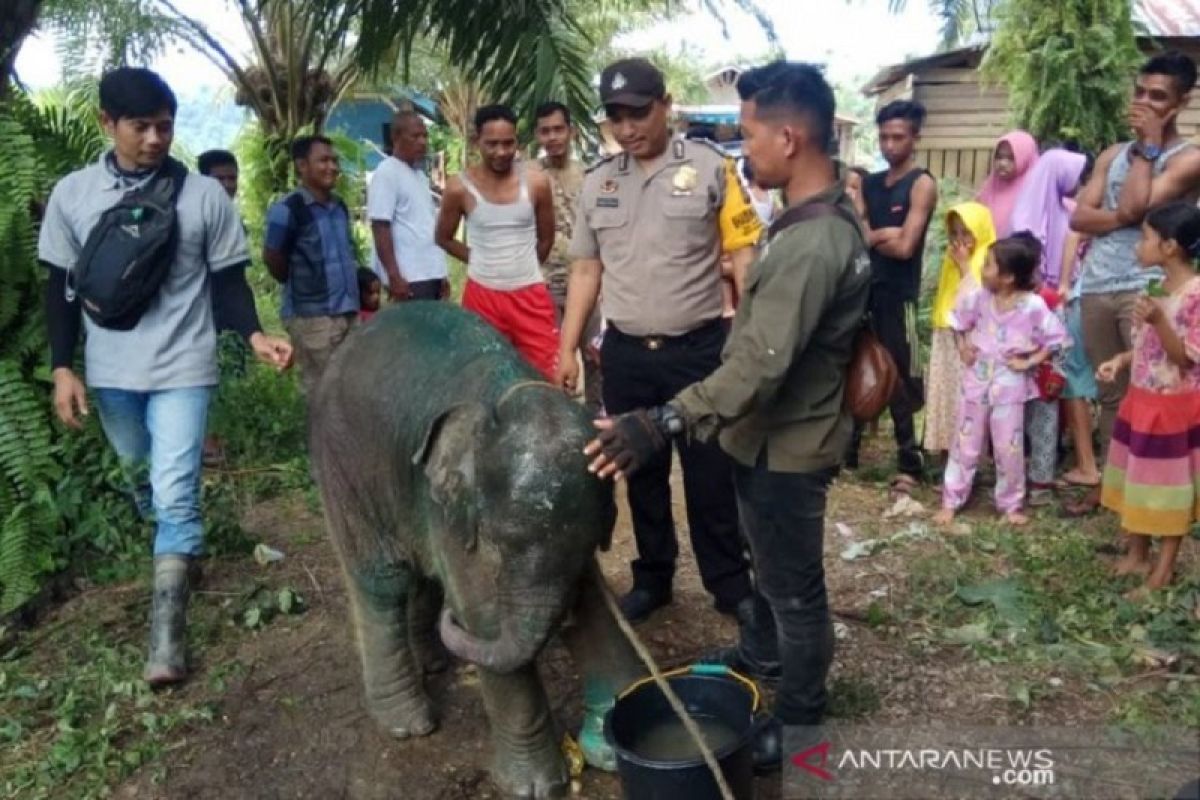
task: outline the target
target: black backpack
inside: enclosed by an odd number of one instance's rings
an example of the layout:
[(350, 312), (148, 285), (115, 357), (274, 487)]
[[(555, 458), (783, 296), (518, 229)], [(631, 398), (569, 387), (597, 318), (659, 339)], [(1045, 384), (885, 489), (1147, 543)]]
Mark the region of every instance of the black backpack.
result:
[(178, 238), (176, 204), (187, 176), (187, 168), (169, 157), (158, 172), (143, 185), (125, 194), (118, 203), (104, 212), (87, 237), (72, 274), (72, 288), (87, 315), (100, 327), (118, 330), (129, 330), (134, 328), (169, 274), (175, 256)]

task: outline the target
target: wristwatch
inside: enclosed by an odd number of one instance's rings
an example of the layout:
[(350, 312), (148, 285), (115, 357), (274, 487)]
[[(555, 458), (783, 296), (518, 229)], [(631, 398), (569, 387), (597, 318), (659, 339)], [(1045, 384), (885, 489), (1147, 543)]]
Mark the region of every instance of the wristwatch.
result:
[(686, 421), (675, 406), (669, 404), (650, 409), (650, 413), (656, 424), (670, 439), (682, 435), (686, 430)]
[(1149, 161), (1154, 162), (1162, 155), (1163, 149), (1160, 145), (1144, 144), (1139, 142), (1135, 145), (1134, 150), (1135, 154)]

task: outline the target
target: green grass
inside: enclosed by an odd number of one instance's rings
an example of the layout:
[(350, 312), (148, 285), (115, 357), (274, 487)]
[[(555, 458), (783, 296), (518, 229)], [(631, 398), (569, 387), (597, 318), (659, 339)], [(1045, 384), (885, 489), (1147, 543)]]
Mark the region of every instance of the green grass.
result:
[(881, 701), (876, 684), (871, 677), (835, 675), (831, 680), (828, 688), (829, 700), (829, 716), (836, 719), (847, 720), (856, 720), (869, 717), (880, 709)]
[(5, 654), (0, 667), (0, 798), (90, 798), (107, 796), (109, 788), (142, 766), (159, 760), (172, 733), (185, 725), (212, 721), (215, 708), (209, 703), (189, 703), (169, 693), (154, 694), (140, 678), (144, 654), (130, 642), (114, 642), (111, 632), (93, 628), (82, 632), (64, 627), (38, 643), (39, 650), (54, 654), (45, 660), (32, 654)]
[[(976, 659), (992, 663), (1012, 663), (1055, 672), (1074, 675), (1098, 691), (1115, 689), (1121, 700), (1111, 709), (1114, 722), (1152, 721), (1200, 726), (1200, 578), (1191, 577), (1139, 604), (1122, 596), (1141, 579), (1114, 579), (1094, 548), (1112, 539), (1114, 532), (1109, 524), (1087, 528), (1044, 517), (1023, 530), (972, 519), (972, 533), (947, 539), (942, 547), (909, 563), (908, 594), (900, 616), (931, 634), (934, 646), (960, 648)], [(1033, 681), (1017, 683), (1011, 690), (1014, 701), (1028, 707), (1047, 688)], [(1163, 680), (1140, 682), (1141, 676), (1160, 669)]]
[[(88, 798), (108, 796), (111, 788), (145, 765), (157, 781), (162, 770), (161, 757), (183, 727), (212, 723), (220, 697), (232, 683), (246, 675), (248, 667), (237, 659), (214, 663), (194, 684), (175, 691), (153, 692), (140, 676), (145, 656), (143, 646), (149, 597), (145, 586), (97, 599), (102, 603), (124, 603), (117, 613), (77, 611), (64, 622), (12, 638), (13, 644), (0, 658), (0, 798)], [(216, 603), (195, 596), (189, 611), (188, 650), (213, 654), (221, 642), (246, 631), (264, 628), (280, 617), (304, 613), (304, 599), (292, 587), (253, 583), (241, 594)]]

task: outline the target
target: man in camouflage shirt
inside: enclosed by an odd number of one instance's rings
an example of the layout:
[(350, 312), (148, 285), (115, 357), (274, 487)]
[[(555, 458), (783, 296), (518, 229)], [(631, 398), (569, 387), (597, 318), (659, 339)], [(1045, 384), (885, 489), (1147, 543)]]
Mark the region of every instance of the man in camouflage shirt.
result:
[[(557, 323), (561, 326), (566, 302), (570, 260), (568, 253), (573, 231), (578, 196), (583, 183), (584, 173), (580, 164), (572, 158), (571, 147), (574, 135), (569, 109), (561, 103), (552, 101), (541, 104), (536, 111), (536, 138), (545, 155), (537, 164), (550, 179), (553, 192), (556, 230), (554, 243), (549, 257), (542, 265), (542, 272), (556, 309)], [(600, 334), (600, 314), (598, 306), (592, 313), (585, 330), (581, 349), (584, 368), (584, 393), (587, 409), (598, 416), (602, 411), (601, 379), (598, 352), (592, 341)]]

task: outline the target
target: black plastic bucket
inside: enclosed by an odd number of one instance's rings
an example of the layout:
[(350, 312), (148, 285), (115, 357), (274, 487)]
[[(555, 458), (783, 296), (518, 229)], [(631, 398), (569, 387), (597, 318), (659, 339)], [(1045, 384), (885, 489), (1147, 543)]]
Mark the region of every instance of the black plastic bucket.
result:
[[(659, 687), (649, 679), (635, 684), (620, 695), (605, 721), (605, 736), (615, 750), (618, 772), (626, 800), (722, 800), (717, 783), (702, 756), (678, 760), (660, 760), (640, 754), (637, 749), (640, 736), (655, 726), (674, 722), (678, 719)], [(720, 665), (703, 664), (668, 673), (664, 676), (690, 715), (700, 721), (711, 721), (730, 731), (734, 738), (713, 753), (736, 800), (753, 800), (753, 749), (758, 693), (752, 682)]]

